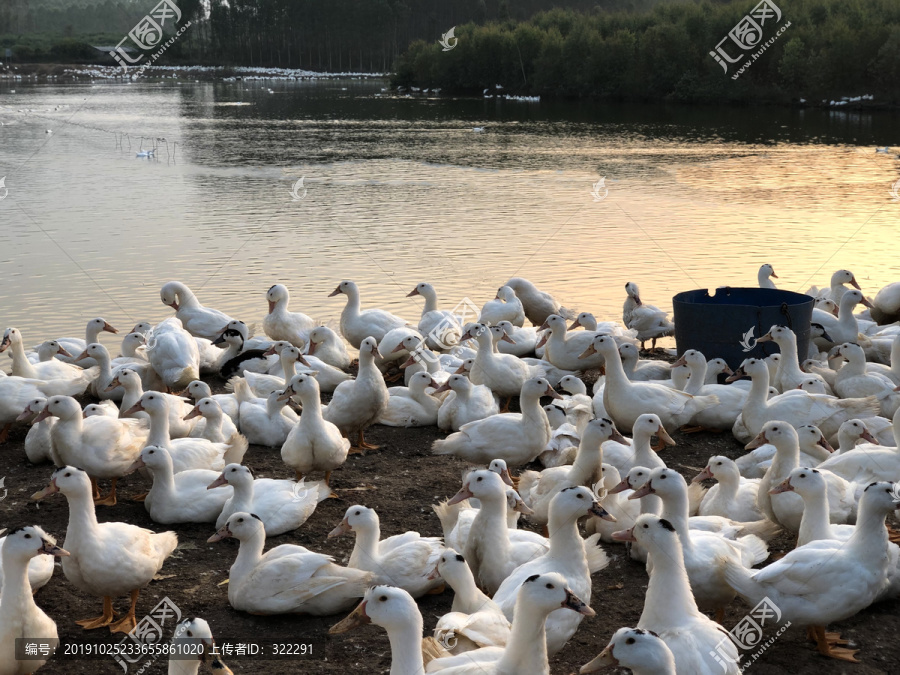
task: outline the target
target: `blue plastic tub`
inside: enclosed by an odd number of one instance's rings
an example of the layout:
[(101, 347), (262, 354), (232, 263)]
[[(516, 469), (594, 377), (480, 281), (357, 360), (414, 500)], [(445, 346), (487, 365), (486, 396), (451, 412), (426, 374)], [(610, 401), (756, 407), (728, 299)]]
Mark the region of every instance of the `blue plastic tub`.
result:
[(673, 299), (676, 344), (679, 355), (690, 349), (700, 350), (708, 359), (722, 357), (733, 370), (745, 359), (752, 357), (762, 358), (780, 350), (774, 342), (755, 343), (757, 339), (768, 332), (773, 325), (784, 325), (792, 329), (797, 336), (798, 352), (801, 362), (807, 357), (814, 298), (803, 294), (777, 289), (719, 287), (711, 297), (707, 289), (687, 291), (675, 295)]

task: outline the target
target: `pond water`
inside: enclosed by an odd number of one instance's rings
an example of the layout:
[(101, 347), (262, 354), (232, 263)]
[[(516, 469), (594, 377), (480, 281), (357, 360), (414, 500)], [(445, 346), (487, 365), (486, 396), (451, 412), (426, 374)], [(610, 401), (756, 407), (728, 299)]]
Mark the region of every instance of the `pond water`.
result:
[[(900, 115), (883, 112), (712, 108), (391, 96), (377, 80), (323, 80), (308, 82), (162, 82), (25, 85), (0, 84), (0, 174), (9, 193), (0, 202), (0, 324), (19, 327), (31, 341), (82, 333), (87, 319), (100, 315), (121, 329), (172, 314), (158, 299), (161, 283), (176, 278), (193, 288), (203, 302), (250, 322), (259, 322), (266, 311), (264, 294), (272, 283), (285, 283), (292, 292), (292, 307), (324, 320), (338, 316), (344, 299), (326, 297), (344, 277), (359, 282), (364, 306), (379, 306), (416, 320), (422, 304), (406, 295), (420, 280), (435, 284), (441, 305), (451, 309), (466, 297), (481, 305), (511, 276), (524, 276), (553, 293), (566, 307), (620, 320), (625, 281), (637, 281), (646, 302), (669, 308), (676, 291), (755, 284), (759, 264), (772, 263), (782, 288), (805, 291), (812, 284), (825, 285), (834, 269), (851, 268), (870, 297), (886, 283), (900, 279), (897, 251), (900, 204), (889, 192), (900, 175), (897, 154), (876, 154), (875, 146), (900, 145)], [(135, 157), (155, 138), (165, 138), (153, 158)]]

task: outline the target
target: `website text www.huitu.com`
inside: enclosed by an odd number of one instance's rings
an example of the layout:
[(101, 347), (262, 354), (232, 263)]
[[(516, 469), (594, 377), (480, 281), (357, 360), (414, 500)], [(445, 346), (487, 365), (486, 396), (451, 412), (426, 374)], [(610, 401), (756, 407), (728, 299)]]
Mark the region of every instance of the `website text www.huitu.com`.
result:
[(741, 673), (745, 672), (773, 643), (791, 626), (791, 622), (788, 621), (776, 632), (774, 636), (768, 639), (757, 651), (750, 655), (747, 661), (741, 667)]
[(739, 78), (741, 74), (747, 70), (755, 60), (756, 60), (762, 55), (764, 51), (776, 41), (785, 30), (791, 26), (791, 22), (789, 20), (785, 25), (780, 28), (773, 37), (766, 41), (757, 52), (751, 54), (751, 58), (741, 66), (731, 79), (735, 80)]

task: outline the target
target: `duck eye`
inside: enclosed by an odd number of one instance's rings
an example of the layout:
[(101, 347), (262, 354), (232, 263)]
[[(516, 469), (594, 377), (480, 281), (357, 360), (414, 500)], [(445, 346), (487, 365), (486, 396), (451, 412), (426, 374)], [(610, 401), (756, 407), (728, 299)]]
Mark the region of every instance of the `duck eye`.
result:
[(63, 475), (66, 477), (70, 477), (72, 473), (68, 472), (67, 473)]
[(667, 477), (666, 474), (661, 474), (660, 479), (665, 479)]
[(583, 499), (583, 494), (579, 494), (578, 493), (577, 498), (582, 499)]
[(646, 524), (644, 524), (643, 527), (644, 529), (648, 529), (649, 526)]
[(556, 587), (551, 583), (547, 583), (546, 586), (546, 588), (550, 589), (554, 589)]
[(29, 539), (31, 538), (31, 535), (30, 534), (26, 534), (25, 533), (24, 538)]
[(387, 596), (383, 595), (379, 597), (379, 601), (384, 602), (388, 600)]
[(356, 515), (360, 515), (361, 513), (362, 512), (358, 510), (353, 514)]
[(803, 473), (801, 474), (800, 475), (801, 478), (805, 478), (807, 474)]
[(244, 520), (243, 518), (241, 518), (237, 520), (241, 523), (245, 521)]
[(637, 641), (633, 638), (630, 637), (626, 639), (626, 644), (633, 644)]
[(477, 482), (481, 482), (482, 481), (482, 477), (478, 477), (477, 480)]

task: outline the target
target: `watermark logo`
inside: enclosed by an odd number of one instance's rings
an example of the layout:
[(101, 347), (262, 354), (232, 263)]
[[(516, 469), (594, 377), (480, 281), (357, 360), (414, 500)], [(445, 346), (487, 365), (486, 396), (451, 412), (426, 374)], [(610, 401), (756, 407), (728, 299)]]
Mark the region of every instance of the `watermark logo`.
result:
[(438, 43), (443, 47), (442, 52), (450, 51), (456, 47), (458, 43), (458, 38), (456, 38), (454, 34), (455, 30), (455, 26), (450, 28), (450, 30), (443, 34)]
[(302, 200), (306, 197), (308, 190), (304, 185), (305, 175), (298, 180), (294, 183), (291, 191), (292, 201), (296, 202)]
[[(733, 651), (732, 644), (741, 650), (746, 651), (759, 647), (764, 636), (763, 627), (768, 623), (776, 624), (780, 622), (782, 614), (780, 608), (772, 601), (768, 597), (764, 597), (716, 646), (715, 651), (711, 650), (708, 652), (727, 672), (729, 664), (737, 663), (740, 657), (736, 660), (732, 655)], [(785, 625), (780, 628), (774, 637), (770, 639), (751, 655), (749, 663), (745, 663), (741, 670), (743, 671), (753, 662), (792, 624), (789, 620)]]
[(605, 177), (601, 177), (597, 182), (593, 184), (591, 193), (593, 197), (594, 202), (599, 202), (604, 200), (608, 194), (609, 191), (605, 184)]
[[(136, 671), (137, 675), (142, 675), (148, 671), (154, 662), (162, 653), (158, 650), (141, 649), (143, 646), (156, 644), (162, 640), (166, 623), (169, 618), (173, 618), (176, 626), (180, 622), (182, 614), (180, 609), (167, 595), (118, 643), (120, 647), (114, 658), (127, 674), (129, 670), (129, 665), (133, 665), (147, 658), (149, 660)], [(179, 637), (176, 631), (175, 637)]]
[(755, 327), (751, 327), (743, 336), (740, 342), (744, 352), (750, 352), (756, 347), (758, 340), (754, 338)]
[[(771, 25), (780, 22), (782, 17), (782, 13), (779, 7), (771, 0), (761, 0), (749, 13), (742, 18), (716, 46), (715, 50), (708, 53), (723, 67), (723, 72), (728, 73), (728, 64), (734, 64), (744, 57), (746, 51), (758, 47), (763, 37), (763, 27), (768, 20)], [(751, 58), (733, 79), (747, 68), (778, 36), (769, 41), (756, 53)], [(729, 40), (742, 51), (733, 58), (728, 52), (723, 45)], [(791, 24), (789, 23), (780, 29), (778, 35)]]
[(7, 496), (8, 490), (5, 486), (5, 476), (0, 479), (0, 490), (2, 490), (2, 494), (0, 494), (0, 501), (4, 500)]
[(450, 630), (436, 630), (436, 639), (441, 646), (448, 651), (452, 651), (458, 645), (458, 639), (454, 631)]
[[(890, 192), (892, 197), (892, 201), (900, 201), (900, 178), (892, 186)], [(0, 179), (0, 187), (2, 187), (3, 183)], [(0, 197), (1, 200), (4, 197)]]
[[(146, 51), (156, 48), (164, 37), (163, 29), (169, 19), (172, 26), (180, 22), (182, 14), (180, 9), (173, 0), (161, 0), (151, 11), (140, 20), (128, 34), (116, 46), (115, 50), (108, 52), (127, 73), (128, 65), (134, 65), (141, 61), (145, 55), (139, 52), (135, 58), (129, 52), (135, 52), (135, 48), (122, 46), (128, 39), (141, 50)], [(152, 55), (151, 60), (155, 61), (165, 50), (192, 23), (188, 21), (159, 51)]]
[(0, 179), (0, 201), (6, 198), (8, 194), (8, 189), (5, 185), (5, 176)]

